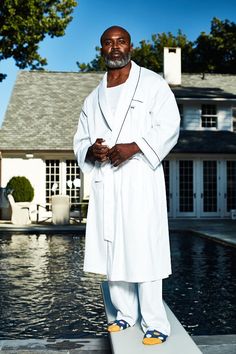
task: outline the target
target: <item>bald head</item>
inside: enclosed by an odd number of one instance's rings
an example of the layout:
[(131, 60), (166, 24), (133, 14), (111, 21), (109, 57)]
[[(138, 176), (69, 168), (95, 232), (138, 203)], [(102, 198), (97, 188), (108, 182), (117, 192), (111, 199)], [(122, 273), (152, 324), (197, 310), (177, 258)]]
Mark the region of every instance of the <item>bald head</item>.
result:
[(118, 32), (122, 33), (123, 35), (124, 36), (128, 38), (130, 45), (131, 43), (131, 37), (128, 31), (125, 29), (119, 26), (112, 26), (108, 28), (103, 32), (103, 33), (100, 39), (100, 40), (102, 46), (103, 41), (106, 39), (110, 37), (111, 33)]

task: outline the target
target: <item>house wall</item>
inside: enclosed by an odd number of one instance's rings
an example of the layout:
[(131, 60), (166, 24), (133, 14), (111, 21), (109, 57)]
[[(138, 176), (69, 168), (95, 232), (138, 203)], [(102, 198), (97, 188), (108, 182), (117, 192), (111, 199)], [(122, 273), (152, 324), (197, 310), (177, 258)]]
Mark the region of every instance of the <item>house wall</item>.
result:
[[(198, 130), (207, 129), (201, 127), (201, 102), (198, 101), (182, 101), (180, 100), (177, 102), (183, 105), (183, 120), (182, 129), (191, 130)], [(226, 130), (231, 131), (233, 130), (232, 123), (232, 105), (228, 103), (224, 102), (216, 102), (202, 102), (204, 104), (216, 104), (217, 108), (218, 125), (217, 130)]]
[(186, 102), (182, 103), (183, 105), (183, 123), (182, 127), (183, 129), (192, 130), (199, 130), (200, 128), (200, 110), (199, 103), (195, 102), (196, 103)]
[(223, 103), (219, 103), (217, 106), (218, 112), (218, 129), (221, 130), (227, 130), (232, 131), (232, 107), (227, 104)]
[[(227, 179), (226, 166), (227, 161), (233, 161), (234, 176), (236, 172), (236, 155), (223, 156), (209, 155), (200, 156), (185, 154), (178, 155), (170, 154), (167, 158), (169, 167), (169, 171), (165, 178), (168, 185), (169, 195), (169, 217), (191, 217), (196, 218), (213, 217), (230, 218), (230, 210), (227, 210), (227, 182), (232, 183), (232, 178), (230, 181)], [(45, 200), (46, 192), (45, 188), (46, 182), (46, 175), (45, 160), (38, 158), (29, 159), (13, 158), (2, 158), (2, 187), (5, 187), (10, 178), (14, 176), (24, 176), (28, 178), (34, 187), (35, 193), (32, 208), (37, 209), (36, 204), (45, 205)], [(216, 197), (217, 209), (213, 212), (204, 212), (203, 207), (204, 198), (203, 193), (204, 188), (203, 167), (204, 161), (216, 161), (217, 172), (216, 176), (217, 186), (215, 197)], [(180, 179), (182, 172), (189, 179), (186, 187), (192, 184), (193, 190), (184, 192), (187, 196), (187, 204), (191, 193), (194, 201), (192, 210), (185, 211), (181, 211), (179, 205), (180, 189)], [(89, 199), (91, 175), (86, 173), (81, 180), (83, 186), (82, 191), (82, 199)], [(63, 188), (65, 194), (66, 192), (66, 169), (60, 168), (61, 174), (61, 181), (65, 182)], [(185, 171), (180, 166), (181, 162), (187, 160), (192, 166), (192, 173), (188, 165)], [(48, 217), (50, 212), (40, 208), (39, 212), (41, 221), (44, 217)], [(231, 208), (236, 209), (236, 185), (232, 190), (235, 205)], [(58, 160), (62, 167), (65, 165), (65, 161)], [(37, 214), (33, 213), (32, 219), (36, 218)], [(192, 177), (192, 183), (189, 182)], [(190, 175), (188, 176), (190, 170)]]

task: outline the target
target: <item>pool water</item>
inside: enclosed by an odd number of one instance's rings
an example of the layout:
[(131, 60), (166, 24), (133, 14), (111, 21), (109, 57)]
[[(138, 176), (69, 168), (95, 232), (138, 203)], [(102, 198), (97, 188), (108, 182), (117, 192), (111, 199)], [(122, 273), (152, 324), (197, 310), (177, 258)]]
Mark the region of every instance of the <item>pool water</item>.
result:
[(236, 248), (226, 246), (205, 238), (187, 232), (183, 233), (176, 232), (171, 235), (171, 246), (173, 275), (169, 279), (164, 282), (164, 298), (176, 316), (188, 332), (195, 335), (236, 334)]
[[(105, 277), (83, 273), (84, 237), (64, 234), (43, 234), (37, 235), (7, 234), (0, 236), (0, 339), (53, 338), (76, 338), (106, 335), (106, 322), (100, 288), (100, 283)], [(229, 334), (236, 333), (236, 318), (235, 314), (236, 298), (236, 248), (224, 246), (189, 233), (171, 233), (171, 240), (173, 275), (168, 279), (164, 281), (164, 298), (177, 317), (189, 333), (194, 335), (215, 334)]]

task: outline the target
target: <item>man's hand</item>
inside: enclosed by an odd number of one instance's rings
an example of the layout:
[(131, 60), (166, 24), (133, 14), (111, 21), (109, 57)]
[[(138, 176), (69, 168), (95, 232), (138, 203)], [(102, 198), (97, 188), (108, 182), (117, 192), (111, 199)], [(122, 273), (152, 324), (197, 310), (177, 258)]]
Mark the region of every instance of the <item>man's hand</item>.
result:
[(103, 162), (108, 160), (108, 154), (109, 150), (108, 146), (101, 144), (106, 141), (105, 140), (101, 138), (98, 138), (92, 146), (90, 146), (87, 152), (86, 159), (92, 162), (99, 161), (99, 162)]
[(109, 150), (108, 157), (112, 165), (116, 167), (127, 160), (135, 154), (141, 151), (137, 144), (133, 142), (134, 143), (121, 144), (117, 144)]

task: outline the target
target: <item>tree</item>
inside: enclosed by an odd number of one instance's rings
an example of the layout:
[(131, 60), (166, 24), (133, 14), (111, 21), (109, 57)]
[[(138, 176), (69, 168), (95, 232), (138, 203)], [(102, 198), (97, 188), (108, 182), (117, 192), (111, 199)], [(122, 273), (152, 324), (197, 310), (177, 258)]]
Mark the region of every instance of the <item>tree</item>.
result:
[(150, 69), (156, 72), (160, 71), (160, 61), (155, 49), (154, 44), (148, 41), (143, 40), (139, 42), (140, 46), (133, 49), (132, 54), (132, 59), (139, 65)]
[[(28, 67), (31, 69), (40, 69), (47, 64), (46, 58), (42, 58), (38, 52), (39, 44), (45, 37), (47, 35), (51, 37), (59, 37), (64, 35), (66, 27), (72, 19), (71, 13), (77, 4), (75, 0), (5, 0), (0, 2), (0, 61), (12, 57), (15, 61), (17, 66), (21, 69)], [(0, 74), (0, 82), (7, 76), (4, 74)]]
[(191, 56), (193, 43), (188, 40), (185, 34), (183, 34), (181, 30), (178, 30), (177, 34), (176, 36), (171, 33), (172, 32), (165, 33), (161, 33), (152, 35), (153, 47), (154, 45), (154, 51), (158, 61), (159, 65), (159, 66), (158, 70), (153, 70), (156, 71), (163, 71), (163, 53), (164, 47), (179, 47), (181, 48), (182, 56), (182, 70), (185, 72), (189, 70), (189, 66), (191, 62), (190, 59)]
[(103, 58), (101, 55), (100, 51), (100, 47), (97, 46), (95, 49), (97, 53), (95, 59), (93, 59), (90, 63), (86, 64), (87, 63), (81, 63), (77, 61), (76, 63), (78, 67), (80, 72), (85, 72), (100, 71), (104, 71), (106, 70), (106, 66)]
[[(165, 33), (152, 34), (151, 41), (141, 40), (138, 46), (134, 48), (132, 54), (132, 59), (138, 64), (157, 72), (163, 72), (163, 47), (180, 47), (182, 59), (182, 72), (203, 73), (207, 72), (224, 73), (229, 73), (236, 74), (236, 24), (227, 20), (222, 21), (214, 17), (211, 22), (211, 30), (209, 34), (202, 32), (194, 42), (189, 41), (180, 29), (175, 36), (171, 32)], [(95, 59), (88, 64), (84, 64), (77, 63), (79, 67), (80, 71), (104, 71), (106, 68), (99, 52)]]
[(205, 72), (228, 73), (236, 74), (236, 24), (227, 20), (222, 21), (214, 17), (211, 23), (211, 30), (209, 36), (204, 32), (202, 32), (195, 42), (194, 55), (195, 65), (196, 71)]

